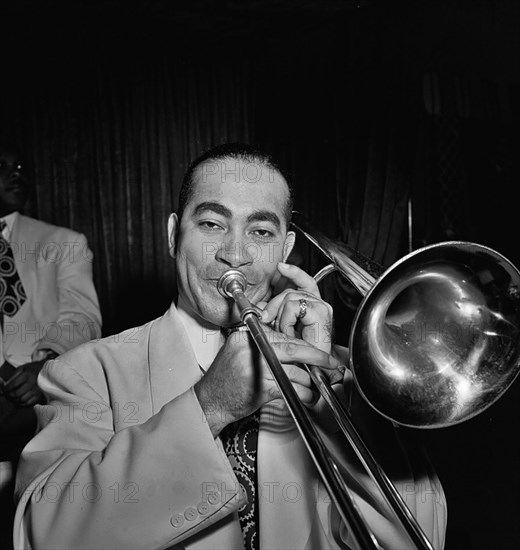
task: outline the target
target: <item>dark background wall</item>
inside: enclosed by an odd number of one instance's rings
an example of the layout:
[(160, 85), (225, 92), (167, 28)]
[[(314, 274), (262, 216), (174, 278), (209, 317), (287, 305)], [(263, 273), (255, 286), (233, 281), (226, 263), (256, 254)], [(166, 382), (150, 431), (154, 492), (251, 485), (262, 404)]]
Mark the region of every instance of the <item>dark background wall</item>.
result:
[[(493, 247), (520, 266), (520, 252), (516, 240), (516, 189), (519, 179), (520, 6), (515, 0), (261, 1), (95, 1), (25, 0), (3, 9), (0, 36), (2, 59), (0, 70), (0, 136), (20, 143), (26, 154), (28, 171), (38, 187), (26, 212), (48, 221), (84, 231), (95, 254), (94, 273), (103, 311), (105, 335), (160, 315), (176, 293), (171, 263), (166, 253), (165, 226), (168, 214), (175, 210), (179, 185), (188, 161), (208, 146), (228, 140), (248, 140), (272, 151), (286, 164), (297, 186), (298, 208), (329, 234), (388, 266), (411, 249), (447, 239), (470, 240)], [(520, 455), (516, 426), (519, 416), (520, 389), (517, 382), (495, 406), (469, 422), (443, 430), (417, 433), (427, 447), (445, 487), (449, 504), (448, 549), (517, 548), (520, 541), (519, 521)], [(348, 341), (349, 326), (360, 298), (346, 285), (330, 279), (323, 291), (336, 307), (339, 340)], [(324, 261), (303, 244), (301, 251), (303, 264), (314, 271)]]

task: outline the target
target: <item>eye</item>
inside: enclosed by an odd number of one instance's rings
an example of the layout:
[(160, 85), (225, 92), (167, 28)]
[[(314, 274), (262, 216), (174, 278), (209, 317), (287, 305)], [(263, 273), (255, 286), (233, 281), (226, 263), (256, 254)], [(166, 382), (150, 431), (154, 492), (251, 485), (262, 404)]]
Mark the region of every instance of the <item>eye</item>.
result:
[(264, 239), (268, 239), (273, 237), (275, 234), (271, 231), (267, 229), (263, 228), (259, 228), (251, 231), (251, 234), (260, 238)]
[(217, 231), (222, 229), (221, 225), (218, 224), (212, 221), (200, 221), (198, 225), (204, 230), (212, 232)]

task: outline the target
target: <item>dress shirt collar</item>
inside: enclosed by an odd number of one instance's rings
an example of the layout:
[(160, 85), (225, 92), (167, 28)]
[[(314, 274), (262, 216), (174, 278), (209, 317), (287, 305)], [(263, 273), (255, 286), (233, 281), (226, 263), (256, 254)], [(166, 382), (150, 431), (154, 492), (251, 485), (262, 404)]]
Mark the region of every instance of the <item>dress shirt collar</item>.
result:
[(209, 324), (203, 325), (201, 320), (193, 316), (181, 297), (176, 307), (181, 321), (184, 326), (199, 365), (205, 372), (212, 363), (224, 341), (224, 336), (219, 328)]
[(0, 221), (5, 221), (6, 225), (2, 233), (2, 235), (5, 239), (9, 241), (13, 228), (20, 214), (16, 211), (5, 216), (0, 218)]

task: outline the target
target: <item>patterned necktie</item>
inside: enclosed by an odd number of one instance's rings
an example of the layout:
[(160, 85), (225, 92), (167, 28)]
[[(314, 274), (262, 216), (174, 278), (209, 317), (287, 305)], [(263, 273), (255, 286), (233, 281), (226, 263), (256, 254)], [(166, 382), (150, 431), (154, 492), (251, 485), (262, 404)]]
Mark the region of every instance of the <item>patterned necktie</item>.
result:
[(255, 550), (259, 548), (257, 487), (256, 466), (258, 429), (260, 415), (258, 411), (251, 415), (227, 426), (222, 433), (222, 440), (225, 451), (244, 492), (247, 496), (247, 502), (238, 512), (244, 542), (245, 550)]
[(9, 242), (4, 238), (2, 233), (7, 223), (3, 219), (0, 223), (0, 315), (12, 317), (16, 314), (27, 298), (26, 293), (17, 271), (13, 253)]

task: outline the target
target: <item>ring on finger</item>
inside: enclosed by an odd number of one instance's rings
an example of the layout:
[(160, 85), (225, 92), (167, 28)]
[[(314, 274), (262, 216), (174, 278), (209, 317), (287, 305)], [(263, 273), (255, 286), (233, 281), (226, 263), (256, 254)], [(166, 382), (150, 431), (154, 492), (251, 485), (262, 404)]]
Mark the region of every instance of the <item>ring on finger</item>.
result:
[(299, 300), (299, 310), (298, 319), (300, 320), (304, 318), (307, 312), (307, 303), (306, 299), (302, 298), (300, 299)]

